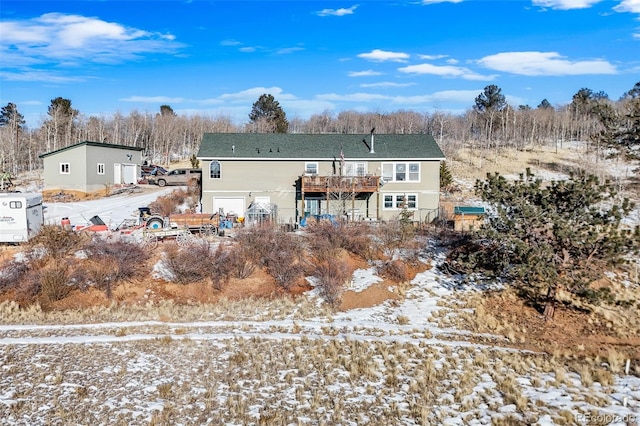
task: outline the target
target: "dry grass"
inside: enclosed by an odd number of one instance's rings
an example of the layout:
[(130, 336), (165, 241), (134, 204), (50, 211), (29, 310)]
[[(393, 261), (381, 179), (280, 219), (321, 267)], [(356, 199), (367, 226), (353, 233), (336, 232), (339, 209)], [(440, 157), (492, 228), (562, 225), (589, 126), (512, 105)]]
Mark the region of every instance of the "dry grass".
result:
[[(2, 389), (11, 390), (13, 404), (0, 404), (0, 415), (8, 422), (30, 421), (34, 424), (59, 421), (81, 423), (89, 418), (111, 424), (174, 424), (178, 423), (303, 424), (404, 424), (409, 417), (417, 424), (441, 424), (454, 417), (472, 423), (490, 417), (492, 424), (527, 424), (547, 415), (559, 424), (574, 424), (576, 409), (562, 412), (571, 397), (586, 410), (595, 410), (610, 402), (612, 391), (591, 386), (588, 401), (580, 396), (584, 389), (577, 374), (567, 372), (557, 363), (556, 386), (566, 396), (559, 402), (537, 400), (526, 377), (545, 377), (549, 356), (512, 351), (434, 344), (420, 345), (421, 338), (411, 341), (388, 338), (352, 339), (335, 327), (327, 326), (322, 336), (309, 333), (310, 324), (302, 320), (289, 325), (290, 338), (283, 337), (284, 330), (278, 327), (256, 328), (257, 324), (245, 324), (243, 333), (230, 333), (237, 326), (194, 324), (166, 325), (129, 325), (122, 339), (106, 345), (101, 343), (5, 346), (0, 358), (6, 373), (0, 379)], [(127, 340), (128, 335), (161, 336), (145, 340)], [(505, 406), (514, 406), (515, 413), (500, 412)], [(205, 339), (190, 339), (194, 330)], [(357, 333), (366, 336), (367, 329), (359, 328)], [(82, 335), (91, 329), (75, 329)], [(270, 334), (281, 336), (276, 341)], [(589, 360), (592, 368), (597, 360)]]

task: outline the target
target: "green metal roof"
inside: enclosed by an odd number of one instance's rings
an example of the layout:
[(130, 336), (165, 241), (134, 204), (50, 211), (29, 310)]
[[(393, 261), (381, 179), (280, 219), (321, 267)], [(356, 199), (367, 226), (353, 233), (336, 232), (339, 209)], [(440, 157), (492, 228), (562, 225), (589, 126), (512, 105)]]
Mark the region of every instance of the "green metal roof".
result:
[(282, 160), (305, 159), (312, 160), (339, 159), (342, 153), (346, 161), (360, 160), (387, 159), (440, 160), (446, 159), (444, 154), (431, 135), (421, 134), (373, 134), (373, 152), (371, 152), (371, 134), (311, 134), (205, 133), (197, 156), (201, 159), (247, 159)]
[(132, 151), (143, 151), (145, 148), (134, 147), (122, 145), (105, 143), (88, 141), (83, 141), (78, 143), (61, 148), (50, 152), (39, 155), (39, 158), (43, 158), (57, 153), (85, 145), (88, 146), (93, 146), (110, 148), (119, 149), (124, 149)]
[(454, 214), (457, 215), (484, 215), (486, 214), (485, 209), (484, 207), (462, 206), (455, 206), (454, 209)]

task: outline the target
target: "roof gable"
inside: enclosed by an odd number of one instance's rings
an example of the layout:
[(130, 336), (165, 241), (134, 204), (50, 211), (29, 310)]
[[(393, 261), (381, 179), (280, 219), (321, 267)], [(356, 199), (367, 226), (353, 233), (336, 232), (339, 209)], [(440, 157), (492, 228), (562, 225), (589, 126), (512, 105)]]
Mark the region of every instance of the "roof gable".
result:
[[(349, 161), (360, 160), (364, 161), (386, 159), (443, 160), (445, 156), (431, 135), (421, 134), (292, 134), (227, 133), (205, 133), (197, 156), (201, 159), (218, 159), (287, 160), (302, 159), (315, 160), (340, 158), (341, 154)], [(373, 136), (373, 151), (371, 148)]]
[(101, 147), (115, 149), (121, 149), (133, 151), (143, 151), (145, 148), (133, 147), (124, 145), (104, 143), (99, 142), (85, 141), (81, 142), (39, 155), (39, 158), (44, 158), (67, 150), (74, 149), (81, 146), (88, 146)]

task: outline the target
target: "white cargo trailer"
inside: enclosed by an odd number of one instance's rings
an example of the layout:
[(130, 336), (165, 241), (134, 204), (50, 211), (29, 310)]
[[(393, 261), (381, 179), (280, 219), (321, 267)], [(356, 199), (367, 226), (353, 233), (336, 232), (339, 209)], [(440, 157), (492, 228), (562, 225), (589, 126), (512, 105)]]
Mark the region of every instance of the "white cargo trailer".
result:
[(44, 222), (42, 195), (38, 193), (0, 193), (0, 243), (11, 243), (26, 242), (37, 234)]

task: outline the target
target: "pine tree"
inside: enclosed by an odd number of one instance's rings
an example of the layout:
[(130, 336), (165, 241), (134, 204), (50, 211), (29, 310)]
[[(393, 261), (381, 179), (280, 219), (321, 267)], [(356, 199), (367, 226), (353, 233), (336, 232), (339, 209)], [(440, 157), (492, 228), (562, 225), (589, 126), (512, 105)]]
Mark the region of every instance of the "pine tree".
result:
[(47, 152), (67, 145), (77, 141), (72, 140), (73, 129), (75, 121), (79, 115), (79, 111), (73, 108), (71, 100), (60, 97), (52, 99), (47, 111), (49, 118), (44, 124), (51, 130), (47, 134), (52, 136), (54, 140), (48, 140)]
[(506, 99), (501, 90), (497, 85), (489, 85), (484, 88), (483, 92), (476, 97), (473, 108), (484, 121), (484, 127), (486, 135), (489, 140), (492, 140), (496, 121), (499, 117), (498, 113), (504, 110), (507, 106)]
[(454, 182), (453, 177), (449, 168), (445, 160), (440, 163), (440, 186), (441, 190), (448, 191), (450, 190)]
[(276, 133), (287, 133), (288, 131), (289, 124), (286, 118), (286, 115), (279, 103), (271, 94), (264, 94), (252, 105), (252, 109), (248, 117), (253, 124), (266, 125), (267, 132)]
[(476, 243), (485, 248), (477, 253), (473, 262), (477, 265), (492, 267), (494, 271), (517, 285), (521, 295), (538, 306), (544, 306), (544, 315), (547, 320), (553, 318), (558, 291), (562, 289), (573, 295), (596, 300), (598, 295), (589, 285), (602, 273), (603, 268), (619, 265), (630, 255), (637, 254), (640, 249), (640, 226), (632, 230), (621, 227), (621, 220), (635, 207), (626, 199), (620, 200), (612, 184), (600, 182), (597, 177), (585, 174), (573, 176), (564, 181), (554, 181), (545, 186), (528, 171), (516, 181), (510, 181), (496, 173), (476, 183), (476, 193), (486, 202), (490, 204), (495, 212), (478, 232)]

